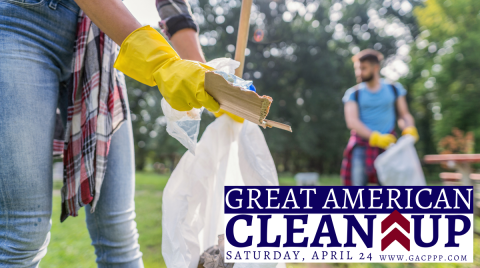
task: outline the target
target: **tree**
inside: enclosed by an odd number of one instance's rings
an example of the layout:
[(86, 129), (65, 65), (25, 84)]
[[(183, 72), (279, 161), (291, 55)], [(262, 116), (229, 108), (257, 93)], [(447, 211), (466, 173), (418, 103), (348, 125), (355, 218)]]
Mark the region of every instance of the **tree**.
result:
[(452, 129), (456, 127), (464, 131), (473, 131), (476, 141), (475, 151), (480, 151), (480, 115), (478, 111), (478, 103), (480, 103), (480, 78), (478, 74), (480, 67), (480, 52), (478, 48), (480, 44), (480, 2), (475, 0), (457, 0), (453, 1), (435, 0), (426, 0), (424, 7), (417, 7), (414, 12), (422, 31), (416, 40), (416, 45), (411, 52), (412, 60), (410, 64), (411, 73), (405, 81), (412, 90), (414, 97), (413, 101), (415, 116), (420, 126), (420, 133), (421, 137), (420, 147), (423, 153), (436, 153), (438, 140), (451, 133)]

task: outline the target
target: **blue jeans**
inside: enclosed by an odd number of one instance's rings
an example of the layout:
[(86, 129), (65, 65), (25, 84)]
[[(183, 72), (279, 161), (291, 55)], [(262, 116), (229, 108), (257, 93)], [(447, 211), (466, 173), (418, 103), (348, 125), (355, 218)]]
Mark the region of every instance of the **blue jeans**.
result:
[[(50, 236), (52, 205), (52, 148), (56, 110), (58, 105), (64, 111), (67, 104), (64, 100), (66, 93), (60, 85), (71, 75), (73, 52), (79, 8), (73, 0), (0, 0), (0, 267), (38, 267), (41, 258), (46, 254)], [(113, 135), (105, 179), (101, 191), (101, 196), (95, 212), (91, 214), (86, 206), (87, 225), (97, 257), (98, 267), (143, 267), (142, 255), (139, 249), (134, 207), (134, 157), (131, 121), (128, 121)], [(71, 217), (70, 221), (79, 220)]]
[(368, 178), (366, 172), (365, 161), (366, 157), (365, 153), (366, 149), (365, 147), (356, 145), (353, 149), (352, 153), (351, 174), (352, 185), (355, 186), (366, 186), (368, 182)]

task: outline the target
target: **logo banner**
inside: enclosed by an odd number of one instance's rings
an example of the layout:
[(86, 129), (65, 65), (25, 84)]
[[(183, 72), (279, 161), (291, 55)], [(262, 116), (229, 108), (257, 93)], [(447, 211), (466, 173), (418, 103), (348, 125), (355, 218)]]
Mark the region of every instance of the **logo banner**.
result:
[(291, 186), (281, 186), (275, 187), (225, 186), (225, 262), (269, 263), (274, 262), (333, 262), (337, 263), (346, 262), (473, 262), (473, 187), (462, 186), (406, 187), (387, 187), (381, 186), (367, 187), (319, 186), (315, 187)]

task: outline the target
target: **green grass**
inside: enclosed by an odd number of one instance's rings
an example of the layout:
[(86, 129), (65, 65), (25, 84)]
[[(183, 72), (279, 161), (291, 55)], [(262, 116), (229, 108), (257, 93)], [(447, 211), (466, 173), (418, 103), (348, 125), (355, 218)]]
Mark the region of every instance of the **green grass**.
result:
[(143, 258), (145, 267), (166, 267), (161, 251), (162, 228), (161, 227), (162, 214), (161, 210), (162, 204), (162, 192), (165, 187), (169, 177), (165, 175), (162, 176), (154, 173), (137, 173), (136, 180), (136, 191), (135, 200), (137, 219), (136, 217), (137, 226), (139, 233), (139, 242), (144, 256)]
[[(339, 176), (331, 175), (328, 175), (324, 176), (320, 176), (320, 186), (329, 186), (342, 185), (341, 179)], [(290, 176), (286, 177), (279, 177), (279, 184), (282, 186), (295, 186), (296, 184), (294, 177)]]
[[(40, 267), (44, 268), (69, 267), (78, 268), (89, 267), (96, 267), (94, 250), (86, 227), (85, 218), (85, 212), (83, 208), (77, 218), (70, 217), (63, 223), (59, 223), (60, 213), (60, 206), (61, 198), (56, 190), (53, 200), (53, 209), (51, 239), (47, 254), (41, 262)], [(161, 220), (162, 215), (161, 213), (162, 191), (167, 183), (168, 177), (150, 173), (138, 173), (136, 177), (136, 194), (135, 198), (137, 227), (139, 231), (139, 241), (143, 255), (144, 264), (146, 268), (162, 268), (166, 267), (161, 252), (161, 239), (162, 235)], [(62, 186), (55, 184), (57, 190)]]
[(61, 202), (61, 198), (58, 194), (53, 197), (53, 210), (52, 221), (51, 240), (47, 252), (47, 254), (40, 263), (40, 267), (50, 268), (71, 267), (85, 268), (90, 267), (95, 267), (95, 259), (94, 248), (90, 244), (90, 239), (85, 222), (85, 212), (83, 208), (77, 218), (70, 218), (62, 224), (59, 222), (61, 211), (60, 206)]
[[(45, 268), (68, 267), (79, 268), (96, 267), (94, 250), (85, 223), (85, 213), (83, 208), (77, 218), (71, 217), (63, 223), (59, 223), (60, 213), (60, 197), (58, 191), (55, 191), (53, 201), (53, 209), (51, 239), (47, 254), (41, 262), (40, 267)], [(168, 176), (142, 172), (136, 174), (136, 193), (135, 198), (137, 215), (136, 220), (139, 233), (139, 240), (144, 262), (146, 268), (166, 268), (161, 252), (161, 238), (162, 234), (161, 221), (161, 212), (162, 192), (168, 180)], [(430, 268), (465, 267), (480, 267), (480, 237), (475, 236), (474, 245), (475, 262), (471, 264), (350, 264), (322, 264), (308, 266), (304, 264), (287, 264), (287, 268), (307, 268), (311, 267), (334, 268), (338, 267), (353, 268), (394, 268), (407, 267)], [(342, 185), (339, 176), (320, 176), (320, 185), (326, 186), (333, 185)], [(292, 176), (278, 178), (281, 186), (296, 185)], [(480, 218), (475, 221), (475, 229), (480, 231)], [(61, 185), (56, 183), (54, 187), (58, 190)]]

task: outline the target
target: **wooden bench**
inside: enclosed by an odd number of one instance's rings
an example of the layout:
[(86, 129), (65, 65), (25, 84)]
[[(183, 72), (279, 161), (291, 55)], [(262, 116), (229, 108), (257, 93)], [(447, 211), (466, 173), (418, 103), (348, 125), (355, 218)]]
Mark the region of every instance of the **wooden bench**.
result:
[[(440, 177), (442, 180), (444, 185), (447, 186), (461, 186), (462, 184), (461, 179), (463, 174), (451, 172), (442, 172), (441, 174), (440, 172)], [(470, 179), (475, 183), (480, 183), (480, 174), (472, 174), (474, 173), (470, 174)]]

